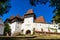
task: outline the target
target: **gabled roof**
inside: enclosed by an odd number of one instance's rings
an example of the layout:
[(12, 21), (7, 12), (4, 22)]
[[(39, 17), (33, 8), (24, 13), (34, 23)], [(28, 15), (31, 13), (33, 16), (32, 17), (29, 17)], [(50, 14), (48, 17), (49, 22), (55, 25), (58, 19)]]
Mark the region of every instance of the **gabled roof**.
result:
[(35, 22), (38, 23), (45, 23), (45, 21), (43, 17), (44, 16), (40, 16), (40, 17), (35, 19)]
[(20, 18), (20, 15), (15, 15), (17, 16), (11, 16), (9, 19), (11, 20), (15, 18)]
[(15, 16), (12, 16), (8, 19), (12, 20), (11, 19), (15, 18)]
[[(16, 19), (20, 20), (24, 20), (24, 17), (30, 17), (32, 15), (33, 17), (33, 15), (36, 16), (35, 15), (32, 9), (29, 9), (25, 15), (21, 17), (20, 15), (12, 16), (6, 20), (7, 22), (7, 20), (11, 22), (12, 20)], [(43, 16), (39, 16), (41, 17), (35, 19), (34, 21), (37, 23), (46, 23)], [(30, 16), (26, 16), (26, 15), (30, 15)], [(34, 18), (35, 18), (35, 17), (34, 17)]]
[(21, 18), (20, 15), (17, 15), (14, 17)]
[(13, 23), (11, 22), (17, 21), (15, 20), (21, 21), (22, 19), (20, 15), (15, 15), (17, 16), (12, 16), (4, 21), (7, 22), (7, 21)]

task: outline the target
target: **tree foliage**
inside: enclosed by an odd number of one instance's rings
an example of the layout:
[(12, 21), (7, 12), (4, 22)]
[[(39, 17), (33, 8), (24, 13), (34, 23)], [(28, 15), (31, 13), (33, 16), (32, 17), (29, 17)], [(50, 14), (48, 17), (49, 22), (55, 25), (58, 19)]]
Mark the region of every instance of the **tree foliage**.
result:
[(7, 35), (5, 34), (10, 32), (10, 27), (8, 23), (5, 23), (4, 27), (5, 25), (4, 30), (4, 35)]
[(55, 6), (56, 7), (54, 11), (55, 15), (54, 14), (53, 21), (54, 19), (56, 23), (60, 23), (60, 0), (51, 0), (51, 1), (50, 5), (53, 6)]
[(51, 7), (55, 7), (55, 9), (53, 11), (55, 14), (53, 18), (53, 21), (54, 19), (56, 23), (60, 23), (60, 0), (29, 0), (31, 5), (34, 6), (36, 6), (38, 4), (46, 4), (47, 2), (51, 3), (48, 5)]
[(3, 14), (7, 13), (11, 6), (10, 7), (9, 0), (0, 0), (0, 16), (3, 16)]
[(47, 0), (29, 0), (29, 1), (32, 6), (36, 6), (38, 4), (45, 4), (49, 1)]

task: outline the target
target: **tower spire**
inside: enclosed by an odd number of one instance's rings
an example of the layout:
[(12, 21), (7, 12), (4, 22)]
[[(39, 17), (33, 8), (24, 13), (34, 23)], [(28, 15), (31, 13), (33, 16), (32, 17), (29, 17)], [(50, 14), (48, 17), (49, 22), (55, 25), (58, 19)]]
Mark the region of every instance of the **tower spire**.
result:
[(25, 15), (28, 14), (33, 14), (33, 12), (34, 14), (33, 9), (29, 9)]

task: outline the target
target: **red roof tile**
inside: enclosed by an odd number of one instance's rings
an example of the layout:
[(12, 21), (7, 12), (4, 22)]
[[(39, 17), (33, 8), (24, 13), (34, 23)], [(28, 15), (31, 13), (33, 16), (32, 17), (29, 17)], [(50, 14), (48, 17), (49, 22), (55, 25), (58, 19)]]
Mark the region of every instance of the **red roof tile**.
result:
[(12, 19), (16, 16), (12, 16), (8, 19)]
[(26, 14), (30, 14), (34, 13), (32, 9), (29, 9)]
[(35, 19), (35, 22), (38, 23), (45, 23), (45, 21), (43, 17), (43, 16), (38, 17), (40, 18)]
[(20, 18), (20, 15), (16, 15), (17, 18)]

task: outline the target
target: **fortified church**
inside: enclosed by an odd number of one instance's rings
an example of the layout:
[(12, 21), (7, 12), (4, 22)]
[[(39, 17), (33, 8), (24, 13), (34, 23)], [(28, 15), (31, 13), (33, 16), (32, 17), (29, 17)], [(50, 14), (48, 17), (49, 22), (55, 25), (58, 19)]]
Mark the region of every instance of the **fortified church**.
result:
[[(50, 24), (47, 24), (46, 21), (45, 21), (43, 16), (41, 16), (37, 18), (36, 17), (36, 16), (33, 11), (34, 10), (30, 9), (26, 12), (28, 13), (25, 13), (23, 17), (19, 16), (20, 15), (14, 16), (9, 17), (11, 18), (6, 19), (5, 24), (7, 22), (9, 24), (11, 31), (11, 36), (15, 34), (19, 34), (18, 33), (27, 35), (28, 34), (34, 34), (34, 32), (41, 32), (39, 33), (43, 32), (50, 33), (48, 32), (54, 33), (55, 32), (59, 33), (60, 31), (58, 29), (58, 25), (54, 23)], [(55, 29), (57, 30), (54, 30)]]

